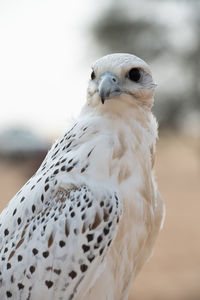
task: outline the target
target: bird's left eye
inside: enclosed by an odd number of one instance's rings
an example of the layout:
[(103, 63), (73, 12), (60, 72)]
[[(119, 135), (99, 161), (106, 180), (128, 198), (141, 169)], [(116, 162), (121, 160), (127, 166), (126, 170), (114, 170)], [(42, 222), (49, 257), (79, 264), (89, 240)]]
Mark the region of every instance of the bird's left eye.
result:
[(91, 74), (91, 79), (94, 80), (96, 76), (95, 77), (95, 72), (93, 70)]
[(139, 68), (133, 68), (129, 71), (128, 75), (129, 79), (133, 81), (137, 82), (139, 81), (141, 77), (141, 73)]

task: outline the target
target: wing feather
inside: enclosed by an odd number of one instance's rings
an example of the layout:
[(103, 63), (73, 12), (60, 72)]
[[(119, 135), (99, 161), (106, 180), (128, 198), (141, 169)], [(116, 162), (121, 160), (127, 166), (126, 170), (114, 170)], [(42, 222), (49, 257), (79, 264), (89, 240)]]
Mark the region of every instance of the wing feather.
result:
[[(13, 235), (16, 242), (15, 246), (7, 245), (10, 250), (12, 248), (10, 255), (1, 267), (1, 272), (7, 280), (3, 283), (4, 287), (0, 289), (0, 298), (3, 299), (7, 290), (17, 299), (43, 299), (43, 292), (46, 299), (72, 299), (81, 292), (82, 296), (90, 288), (95, 276), (99, 276), (102, 268), (104, 258), (117, 232), (117, 227), (121, 214), (121, 202), (116, 191), (108, 190), (93, 190), (87, 185), (78, 186), (70, 185), (68, 189), (58, 188), (53, 198), (45, 207), (32, 217), (31, 221), (23, 225), (20, 230)], [(12, 274), (16, 274), (13, 278), (14, 283), (11, 287), (8, 279)], [(6, 267), (10, 264), (10, 268)]]

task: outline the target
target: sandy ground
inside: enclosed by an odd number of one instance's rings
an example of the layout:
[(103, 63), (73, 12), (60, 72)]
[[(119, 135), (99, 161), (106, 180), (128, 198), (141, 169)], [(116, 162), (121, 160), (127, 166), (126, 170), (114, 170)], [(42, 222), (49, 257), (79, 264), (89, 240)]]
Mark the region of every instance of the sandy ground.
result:
[[(156, 168), (156, 175), (160, 191), (162, 194), (166, 204), (167, 213), (164, 227), (157, 241), (153, 256), (143, 269), (141, 273), (136, 280), (132, 288), (129, 300), (200, 300), (200, 141), (192, 138), (174, 137), (161, 137), (158, 146)], [(10, 164), (0, 161), (0, 209), (3, 209), (7, 202), (23, 184), (27, 179), (28, 175), (32, 172), (32, 164), (17, 163)]]

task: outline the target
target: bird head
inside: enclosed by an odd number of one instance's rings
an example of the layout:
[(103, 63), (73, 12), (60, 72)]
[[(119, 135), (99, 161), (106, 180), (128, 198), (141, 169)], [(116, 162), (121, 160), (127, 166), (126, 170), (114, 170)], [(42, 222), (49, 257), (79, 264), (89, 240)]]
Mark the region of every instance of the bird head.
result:
[(93, 63), (91, 77), (88, 88), (88, 105), (95, 107), (104, 106), (105, 111), (108, 107), (117, 105), (120, 102), (135, 106), (136, 105), (143, 106), (151, 108), (153, 104), (153, 98), (156, 85), (153, 80), (149, 66), (142, 60), (134, 55), (123, 53), (115, 53), (102, 57)]

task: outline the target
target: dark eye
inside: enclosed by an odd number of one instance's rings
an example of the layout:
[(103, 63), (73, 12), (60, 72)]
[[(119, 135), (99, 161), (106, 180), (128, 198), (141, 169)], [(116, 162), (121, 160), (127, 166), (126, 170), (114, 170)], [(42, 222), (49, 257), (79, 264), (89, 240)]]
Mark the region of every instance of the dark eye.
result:
[(96, 76), (95, 77), (95, 72), (93, 70), (91, 74), (91, 79), (94, 80)]
[(141, 73), (139, 68), (133, 68), (129, 71), (128, 75), (129, 79), (133, 81), (137, 82), (139, 81), (141, 77)]

